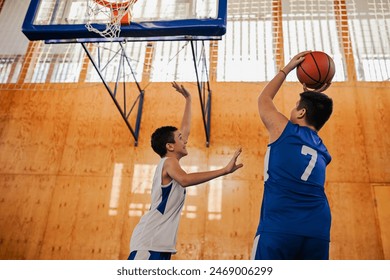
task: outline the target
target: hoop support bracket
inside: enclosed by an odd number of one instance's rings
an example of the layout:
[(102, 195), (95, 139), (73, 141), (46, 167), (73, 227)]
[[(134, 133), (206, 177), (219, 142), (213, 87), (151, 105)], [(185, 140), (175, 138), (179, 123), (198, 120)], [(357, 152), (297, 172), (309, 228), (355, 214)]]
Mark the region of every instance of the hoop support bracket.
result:
[[(120, 41), (121, 51), (121, 60), (119, 61), (118, 70), (117, 80), (113, 89), (104, 77), (101, 70), (100, 63), (100, 57), (97, 58), (98, 60), (95, 59), (87, 48), (86, 43), (81, 43), (82, 46), (99, 76), (109, 94), (131, 133), (135, 141), (134, 144), (136, 147), (138, 144), (139, 134), (140, 130), (142, 114), (144, 98), (144, 92), (137, 81), (131, 66), (130, 60), (127, 56), (124, 48), (122, 43)], [(121, 68), (124, 63), (128, 65), (131, 71), (139, 92), (139, 94), (130, 109), (126, 105), (127, 94), (125, 85), (123, 88), (123, 95), (124, 99), (123, 102), (119, 102), (117, 95), (119, 79), (120, 77), (119, 72), (125, 70)], [(129, 120), (130, 115), (136, 106), (138, 102), (137, 113), (135, 122), (136, 123), (132, 125)], [(126, 84), (126, 81), (123, 81), (124, 85)]]
[[(131, 67), (130, 59), (126, 54), (123, 42), (117, 42), (121, 48), (119, 52), (121, 57), (117, 68), (118, 70), (117, 80), (113, 88), (105, 78), (102, 72), (99, 55), (95, 58), (88, 49), (85, 42), (81, 42), (82, 47), (86, 53), (109, 94), (135, 140), (135, 146), (137, 146), (141, 124), (142, 113), (143, 109), (144, 97), (145, 92), (140, 86)], [(199, 98), (206, 141), (206, 147), (209, 147), (210, 143), (211, 121), (211, 110), (212, 92), (210, 86), (208, 68), (204, 40), (190, 40), (196, 77), (197, 86)], [(123, 87), (124, 102), (120, 102), (117, 97), (118, 85), (120, 77), (120, 72), (124, 70), (122, 65), (127, 65), (131, 71), (138, 90), (140, 93), (129, 110), (126, 106), (126, 87)], [(130, 115), (138, 103), (135, 124), (132, 125), (129, 120)]]
[(205, 49), (204, 40), (200, 41), (196, 41), (190, 40), (191, 46), (196, 77), (197, 81), (197, 85), (200, 103), (202, 115), (203, 124), (205, 133), (206, 141), (206, 147), (209, 147), (210, 143), (211, 117), (211, 102), (212, 92), (210, 86), (209, 79), (209, 75), (207, 65), (208, 65), (206, 55)]

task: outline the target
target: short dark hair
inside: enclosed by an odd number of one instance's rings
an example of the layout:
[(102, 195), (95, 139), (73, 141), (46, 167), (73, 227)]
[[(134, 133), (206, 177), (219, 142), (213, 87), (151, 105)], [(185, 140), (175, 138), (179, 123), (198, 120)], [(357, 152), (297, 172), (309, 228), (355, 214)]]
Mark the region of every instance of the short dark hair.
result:
[(176, 127), (172, 126), (164, 126), (155, 130), (151, 137), (151, 146), (154, 151), (161, 157), (165, 156), (167, 152), (166, 145), (168, 143), (175, 143), (174, 134), (174, 132), (178, 130)]
[(310, 125), (314, 126), (317, 131), (319, 131), (331, 116), (333, 109), (333, 100), (324, 93), (309, 91), (305, 91), (300, 94), (301, 98), (297, 107), (298, 110), (304, 108), (306, 109), (306, 122)]

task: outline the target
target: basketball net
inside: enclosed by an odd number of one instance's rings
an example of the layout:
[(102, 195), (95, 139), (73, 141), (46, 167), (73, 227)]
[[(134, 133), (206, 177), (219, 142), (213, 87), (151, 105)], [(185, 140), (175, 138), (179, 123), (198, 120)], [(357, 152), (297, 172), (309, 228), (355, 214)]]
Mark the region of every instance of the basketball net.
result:
[[(129, 25), (132, 19), (132, 9), (134, 4), (138, 0), (88, 0), (87, 15), (87, 22), (85, 26), (90, 32), (94, 32), (99, 34), (105, 38), (115, 38), (119, 37), (121, 29), (121, 25)], [(106, 27), (103, 31), (99, 30), (92, 26), (92, 24), (96, 18), (102, 18), (106, 19)]]

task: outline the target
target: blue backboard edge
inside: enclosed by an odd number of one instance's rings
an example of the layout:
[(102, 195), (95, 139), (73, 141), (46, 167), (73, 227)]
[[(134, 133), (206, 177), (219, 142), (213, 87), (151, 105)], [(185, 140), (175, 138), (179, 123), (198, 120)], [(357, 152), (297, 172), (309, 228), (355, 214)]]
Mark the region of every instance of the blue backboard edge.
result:
[[(120, 37), (125, 38), (157, 38), (185, 36), (200, 36), (204, 38), (210, 37), (211, 41), (214, 37), (223, 36), (226, 32), (227, 4), (227, 0), (219, 0), (218, 15), (217, 19), (197, 19), (157, 21), (133, 22), (128, 26), (122, 26), (121, 30)], [(84, 24), (70, 25), (71, 24), (39, 25), (34, 25), (34, 19), (38, 10), (39, 0), (31, 0), (30, 4), (25, 17), (22, 27), (22, 31), (30, 41), (45, 40), (60, 40), (85, 39), (90, 38), (101, 39), (100, 35), (94, 32), (88, 31)], [(93, 24), (94, 27), (100, 30), (105, 30), (105, 24)]]

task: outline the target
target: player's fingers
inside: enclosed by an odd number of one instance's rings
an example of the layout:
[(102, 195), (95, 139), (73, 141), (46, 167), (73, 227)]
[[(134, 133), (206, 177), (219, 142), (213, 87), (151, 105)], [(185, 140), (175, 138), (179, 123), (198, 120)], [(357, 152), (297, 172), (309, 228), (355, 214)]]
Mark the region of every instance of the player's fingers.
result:
[(243, 166), (242, 162), (241, 164), (234, 165), (231, 171), (231, 173), (234, 172), (239, 169), (243, 167)]
[(176, 82), (172, 82), (172, 86), (178, 91), (180, 91), (180, 87), (179, 86)]
[(330, 87), (331, 83), (327, 83), (325, 88), (322, 90), (324, 91)]
[(326, 90), (330, 85), (330, 83), (325, 83), (321, 88), (316, 91), (321, 92), (322, 92)]
[(242, 152), (242, 148), (241, 147), (235, 151), (234, 158), (237, 159), (241, 153)]
[(313, 52), (310, 50), (306, 50), (308, 51), (303, 51), (297, 54), (297, 57), (301, 57), (307, 55), (307, 54)]
[(186, 97), (190, 95), (189, 93), (183, 85), (181, 85), (180, 90), (181, 88), (181, 93)]
[(298, 64), (302, 62), (305, 58), (306, 55), (312, 51), (304, 51), (302, 52), (301, 52), (294, 56), (292, 60), (295, 61), (297, 61)]

